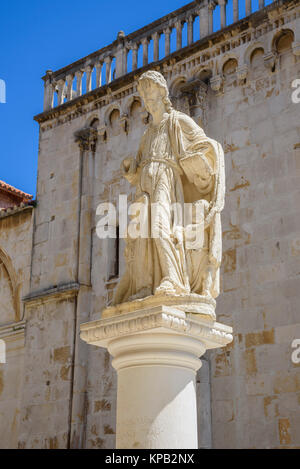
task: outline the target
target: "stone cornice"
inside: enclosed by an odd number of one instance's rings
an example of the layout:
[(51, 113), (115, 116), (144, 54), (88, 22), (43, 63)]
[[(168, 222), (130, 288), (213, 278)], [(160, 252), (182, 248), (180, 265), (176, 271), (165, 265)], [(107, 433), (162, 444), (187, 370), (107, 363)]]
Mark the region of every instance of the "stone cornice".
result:
[(20, 322), (8, 324), (0, 325), (0, 339), (5, 339), (5, 343), (6, 342), (14, 340), (19, 337), (24, 336), (25, 332), (25, 321), (20, 321)]
[(56, 286), (33, 292), (26, 296), (21, 299), (28, 306), (33, 306), (44, 303), (52, 301), (59, 299), (66, 299), (71, 298), (77, 295), (80, 288), (80, 283), (69, 283)]
[[(96, 100), (122, 88), (134, 84), (138, 76), (150, 69), (156, 69), (162, 72), (165, 65), (173, 61), (175, 63), (194, 54), (196, 51), (203, 51), (210, 48), (215, 45), (228, 40), (228, 34), (232, 37), (247, 31), (253, 27), (256, 27), (268, 20), (268, 15), (271, 11), (284, 6), (289, 7), (289, 4), (297, 4), (296, 0), (278, 0), (273, 3), (254, 13), (194, 43), (173, 53), (159, 61), (151, 63), (116, 79), (110, 83), (54, 108), (37, 115), (33, 118), (40, 124), (49, 120), (68, 113), (75, 110), (79, 115), (83, 105)], [(59, 73), (66, 73), (68, 69), (74, 67), (77, 62), (59, 71)]]
[(207, 348), (215, 348), (226, 345), (232, 341), (232, 328), (210, 320), (205, 320), (193, 314), (187, 314), (175, 308), (164, 306), (159, 306), (146, 311), (137, 311), (132, 313), (116, 316), (112, 318), (96, 321), (81, 325), (81, 339), (92, 345), (104, 346), (109, 342), (124, 335), (124, 336), (147, 332), (155, 330), (160, 330), (177, 333), (199, 338), (200, 337), (205, 343)]
[(27, 211), (31, 211), (34, 207), (34, 204), (29, 204), (24, 206), (22, 206), (22, 205), (9, 208), (8, 208), (4, 210), (0, 210), (0, 220), (1, 220), (10, 216), (18, 214), (22, 212), (23, 213)]

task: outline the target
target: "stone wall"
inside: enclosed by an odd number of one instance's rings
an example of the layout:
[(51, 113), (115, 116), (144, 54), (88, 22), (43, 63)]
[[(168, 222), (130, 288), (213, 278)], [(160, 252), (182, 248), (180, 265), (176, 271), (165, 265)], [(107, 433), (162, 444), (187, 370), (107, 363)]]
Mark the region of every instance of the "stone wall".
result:
[(0, 340), (4, 341), (6, 352), (6, 363), (0, 363), (0, 448), (15, 448), (18, 444), (18, 440), (23, 382), (23, 368), (25, 349), (25, 333), (24, 310), (21, 299), (29, 290), (31, 259), (32, 227), (33, 227), (32, 208), (30, 207), (16, 213), (0, 218)]
[[(300, 447), (300, 375), (299, 364), (293, 364), (291, 359), (293, 339), (300, 337), (299, 302), (299, 234), (300, 230), (299, 199), (300, 166), (299, 157), (299, 104), (291, 102), (292, 83), (300, 72), (299, 56), (293, 55), (291, 47), (292, 35), (286, 31), (285, 35), (277, 36), (273, 32), (251, 47), (249, 70), (245, 85), (239, 86), (231, 73), (225, 74), (224, 92), (210, 102), (207, 132), (224, 144), (227, 182), (226, 207), (223, 216), (223, 244), (222, 293), (218, 301), (217, 313), (220, 321), (232, 326), (235, 332), (234, 342), (224, 350), (211, 354), (212, 374), (212, 396), (213, 442), (215, 448), (269, 448)], [(260, 48), (266, 44), (266, 39), (270, 42), (276, 40), (277, 54), (273, 70), (264, 66)]]
[(299, 124), (299, 105), (292, 102), (292, 83), (299, 75), (299, 57), (296, 53), (299, 8), (293, 0), (278, 2), (243, 21), (226, 28), (153, 65), (145, 67), (93, 92), (37, 116), (40, 127), (40, 142), (37, 199), (33, 240), (30, 288), (25, 288), (26, 352), (23, 365), (22, 398), (18, 438), (9, 438), (9, 445), (24, 448), (114, 448), (115, 439), (116, 377), (106, 352), (87, 345), (79, 339), (79, 324), (101, 317), (101, 311), (111, 300), (114, 287), (124, 268), (122, 239), (118, 255), (115, 242), (97, 237), (97, 207), (102, 202), (117, 202), (120, 193), (132, 196), (129, 184), (121, 178), (120, 163), (124, 158), (135, 154), (148, 118), (136, 89), (136, 76), (152, 67), (164, 73), (169, 85), (174, 105), (190, 115), (203, 126), (207, 135), (221, 142), (225, 151), (227, 186), (226, 205), (223, 215), (224, 256), (222, 270), (222, 293), (218, 300), (218, 320), (234, 328), (235, 340), (227, 349), (211, 353), (198, 379), (200, 422), (205, 422), (206, 433), (200, 424), (200, 446), (221, 448), (300, 447), (300, 383), (299, 366), (291, 362), (292, 338), (300, 338), (297, 304), (299, 277)]

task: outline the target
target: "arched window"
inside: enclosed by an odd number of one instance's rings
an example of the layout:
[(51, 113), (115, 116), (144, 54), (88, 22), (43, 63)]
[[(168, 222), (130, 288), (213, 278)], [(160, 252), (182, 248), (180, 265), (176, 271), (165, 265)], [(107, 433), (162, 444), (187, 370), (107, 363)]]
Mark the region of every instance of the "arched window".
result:
[(10, 259), (0, 247), (0, 324), (5, 324), (20, 321), (19, 308), (19, 299), (18, 286), (16, 280), (16, 276)]

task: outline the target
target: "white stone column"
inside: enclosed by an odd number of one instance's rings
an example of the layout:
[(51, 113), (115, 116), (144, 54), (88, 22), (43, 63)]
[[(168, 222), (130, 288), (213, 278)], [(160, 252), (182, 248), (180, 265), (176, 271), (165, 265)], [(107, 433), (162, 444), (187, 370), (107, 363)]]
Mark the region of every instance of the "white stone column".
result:
[(221, 29), (225, 27), (226, 25), (226, 0), (218, 0), (218, 2), (220, 6), (220, 23)]
[(68, 74), (66, 78), (67, 80), (67, 101), (69, 101), (73, 99), (73, 86), (74, 74)]
[(81, 338), (89, 344), (107, 348), (113, 357), (112, 363), (118, 374), (117, 417), (117, 427), (116, 444), (118, 449), (196, 449), (198, 445), (196, 388), (195, 375), (201, 364), (200, 357), (209, 349), (225, 346), (232, 341), (232, 329), (214, 321), (210, 315), (205, 316), (208, 305), (203, 304), (203, 316), (184, 312), (180, 307), (159, 305), (144, 309), (138, 302), (126, 304), (132, 309), (130, 313), (123, 312), (111, 317), (117, 311), (110, 307), (103, 313), (104, 319), (81, 325)]
[(171, 28), (169, 27), (164, 30), (165, 38), (165, 56), (171, 55), (170, 54), (170, 42)]
[(200, 37), (201, 39), (205, 37), (209, 34), (209, 15), (208, 6), (207, 6), (200, 8), (198, 11), (199, 17), (200, 33)]
[(92, 77), (93, 65), (89, 65), (91, 66), (87, 66), (85, 70), (86, 72), (86, 93), (90, 92), (92, 88)]
[(149, 42), (148, 38), (143, 38), (141, 42), (143, 47), (143, 66), (149, 65), (148, 64), (148, 48)]
[(132, 47), (132, 70), (136, 70), (138, 66), (138, 49), (139, 47), (137, 43), (134, 43)]
[(53, 86), (51, 82), (53, 72), (51, 71), (53, 70), (47, 70), (44, 85), (44, 111), (46, 111), (53, 108), (53, 101), (54, 91)]
[(182, 47), (182, 23), (183, 22), (179, 21), (175, 23), (176, 31), (176, 50), (180, 50)]
[(239, 5), (238, 0), (233, 0), (233, 21), (236, 22), (238, 21), (239, 17)]
[(76, 96), (78, 97), (82, 95), (82, 79), (84, 72), (83, 70), (79, 70), (75, 73), (76, 81)]
[(57, 81), (58, 91), (58, 105), (62, 105), (64, 101), (65, 93), (65, 79), (61, 79)]
[(216, 5), (214, 1), (210, 1), (208, 5), (208, 34), (212, 34), (213, 32), (213, 12), (215, 8)]
[(123, 43), (121, 43), (117, 46), (116, 57), (116, 66), (115, 71), (116, 69), (116, 74), (115, 78), (118, 78), (122, 76), (125, 72), (124, 73), (126, 60), (127, 58), (127, 54), (125, 54), (126, 51), (124, 46)]
[(159, 44), (160, 34), (157, 32), (156, 32), (152, 35), (153, 43), (153, 58), (154, 62), (158, 61), (159, 59)]
[(246, 16), (249, 16), (251, 13), (251, 0), (245, 0), (245, 12)]
[(98, 88), (102, 86), (102, 70), (103, 62), (99, 62), (95, 64), (96, 70), (96, 88)]
[(111, 72), (112, 58), (109, 56), (107, 56), (104, 60), (104, 61), (106, 65), (106, 84), (109, 84), (111, 81)]
[(193, 16), (189, 16), (187, 20), (188, 36), (188, 45), (191, 45), (193, 42), (193, 30), (194, 20)]

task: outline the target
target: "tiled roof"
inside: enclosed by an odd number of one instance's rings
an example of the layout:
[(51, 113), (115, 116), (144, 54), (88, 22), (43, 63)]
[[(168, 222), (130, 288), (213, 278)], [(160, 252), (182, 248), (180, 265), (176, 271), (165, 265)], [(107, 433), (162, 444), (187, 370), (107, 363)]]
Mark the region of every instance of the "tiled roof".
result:
[(25, 202), (29, 201), (33, 199), (33, 196), (22, 191), (0, 180), (0, 191), (2, 190), (22, 199), (23, 202)]
[(17, 213), (26, 209), (32, 209), (35, 205), (34, 201), (24, 201), (26, 202), (21, 202), (19, 205), (15, 205), (10, 207), (4, 208), (0, 208), (0, 219), (5, 217), (9, 215), (13, 215), (13, 214)]

